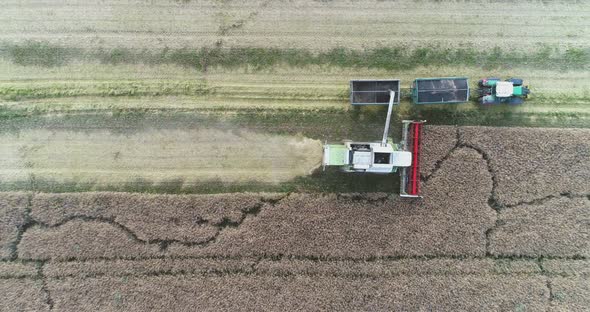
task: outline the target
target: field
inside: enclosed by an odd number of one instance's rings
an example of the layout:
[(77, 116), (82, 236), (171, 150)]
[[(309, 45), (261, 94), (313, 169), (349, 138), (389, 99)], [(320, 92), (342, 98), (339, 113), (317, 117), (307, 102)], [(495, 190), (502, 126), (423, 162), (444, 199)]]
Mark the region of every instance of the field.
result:
[[(1, 311), (340, 310), (435, 311), (585, 311), (590, 305), (590, 26), (590, 2), (580, 1), (396, 0), (388, 1), (250, 0), (170, 0), (156, 1), (6, 0), (0, 11), (0, 281)], [(401, 104), (394, 109), (391, 133), (397, 142), (402, 119), (427, 119), (420, 172), (424, 199), (404, 200), (397, 196), (398, 176), (350, 175), (320, 167), (323, 142), (380, 139), (385, 119), (385, 107), (350, 107), (349, 84), (350, 79), (401, 78)], [(483, 77), (522, 77), (533, 93), (522, 106), (479, 107), (474, 101), (456, 105), (411, 105), (409, 90), (413, 78), (442, 76), (468, 76), (472, 87)]]
[[(206, 309), (250, 309), (257, 308), (340, 309), (344, 307), (389, 309), (440, 309), (577, 310), (587, 306), (589, 236), (590, 190), (586, 182), (590, 176), (590, 164), (577, 158), (590, 156), (590, 131), (575, 129), (490, 128), (474, 127), (430, 127), (424, 135), (433, 153), (423, 159), (424, 200), (405, 201), (387, 193), (340, 194), (286, 193), (242, 193), (210, 195), (166, 195), (106, 192), (72, 193), (1, 193), (4, 261), (0, 266), (1, 281), (13, 307), (51, 308), (61, 310), (93, 310), (85, 294), (93, 293), (92, 302), (107, 310), (181, 309), (189, 305), (198, 305)], [(533, 179), (543, 175), (542, 171), (529, 170), (519, 175), (523, 182), (508, 179), (521, 162), (535, 164), (540, 168), (551, 168), (552, 163), (570, 164), (574, 173), (563, 183), (534, 184)], [(546, 145), (558, 145), (562, 150), (577, 149), (578, 154), (545, 155)], [(565, 178), (566, 170), (552, 175), (555, 180)], [(527, 189), (513, 188), (527, 182), (531, 183)], [(178, 292), (200, 294), (196, 296), (180, 296)], [(528, 145), (524, 150), (518, 138), (526, 140)], [(494, 154), (501, 142), (503, 154)]]
[[(43, 39), (54, 43), (93, 48), (126, 47), (142, 49), (180, 48), (184, 47), (197, 48), (210, 46), (221, 43), (232, 47), (298, 47), (316, 50), (344, 47), (358, 48), (400, 42), (419, 44), (425, 41), (452, 46), (477, 43), (486, 48), (489, 44), (511, 47), (516, 43), (528, 48), (541, 44), (585, 46), (588, 38), (586, 14), (589, 7), (582, 2), (553, 2), (529, 1), (516, 4), (500, 5), (484, 1), (393, 1), (371, 1), (366, 3), (318, 1), (255, 1), (204, 1), (166, 2), (153, 5), (139, 1), (130, 2), (124, 1), (95, 2), (82, 5), (81, 1), (35, 2), (6, 1), (9, 6), (3, 12), (4, 17), (15, 17), (14, 22), (4, 28), (2, 37), (19, 41)], [(66, 42), (63, 37), (64, 33), (70, 36)], [(522, 43), (522, 36), (531, 39)], [(39, 9), (46, 9), (37, 15)]]
[(51, 113), (126, 112), (195, 112), (257, 114), (261, 108), (273, 116), (278, 109), (288, 116), (310, 110), (318, 115), (347, 114), (348, 81), (353, 78), (400, 78), (405, 89), (415, 77), (467, 75), (472, 81), (489, 76), (521, 76), (534, 89), (529, 105), (508, 109), (502, 107), (481, 111), (475, 104), (456, 107), (418, 110), (405, 101), (395, 113), (402, 118), (426, 115), (431, 122), (442, 123), (491, 124), (547, 126), (588, 126), (589, 73), (590, 57), (588, 44), (590, 37), (585, 17), (590, 10), (587, 3), (529, 1), (499, 4), (487, 1), (395, 1), (343, 2), (301, 0), (297, 1), (169, 1), (155, 5), (143, 2), (108, 1), (104, 3), (52, 2), (8, 2), (0, 18), (0, 82), (1, 113), (6, 116), (26, 116)]

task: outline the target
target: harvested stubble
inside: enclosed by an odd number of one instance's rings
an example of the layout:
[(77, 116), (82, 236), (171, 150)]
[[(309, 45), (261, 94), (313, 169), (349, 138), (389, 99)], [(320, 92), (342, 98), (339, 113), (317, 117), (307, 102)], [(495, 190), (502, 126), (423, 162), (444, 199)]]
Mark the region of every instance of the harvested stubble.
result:
[(460, 127), (461, 141), (481, 149), (489, 155), (492, 168), (495, 173), (498, 184), (496, 191), (496, 196), (501, 205), (514, 205), (521, 202), (526, 202), (552, 195), (557, 195), (561, 193), (590, 194), (590, 146), (590, 129), (557, 129), (523, 128)]
[(527, 260), (504, 260), (482, 259), (466, 259), (462, 260), (452, 259), (432, 259), (426, 260), (406, 259), (391, 261), (362, 262), (350, 261), (323, 261), (301, 260), (283, 260), (279, 261), (263, 260), (255, 267), (257, 273), (281, 276), (296, 275), (318, 275), (380, 278), (404, 275), (456, 275), (477, 274), (481, 275), (492, 274), (529, 274), (540, 273), (540, 269), (536, 262)]
[(155, 244), (146, 244), (136, 240), (123, 230), (109, 223), (93, 221), (74, 220), (56, 228), (47, 228), (39, 226), (30, 227), (24, 234), (18, 248), (18, 257), (25, 259), (34, 259), (38, 260), (53, 259), (63, 260), (70, 259), (116, 258), (121, 257), (126, 258), (130, 257), (137, 258), (154, 256), (159, 254), (159, 246)]
[[(116, 310), (133, 311), (161, 311), (184, 310), (191, 306), (203, 311), (215, 310), (248, 311), (256, 310), (273, 311), (296, 310), (385, 310), (390, 311), (413, 310), (444, 310), (448, 311), (467, 310), (543, 310), (549, 295), (544, 278), (532, 276), (403, 276), (391, 279), (373, 278), (350, 279), (338, 277), (317, 276), (313, 277), (301, 276), (286, 277), (245, 275), (215, 276), (162, 276), (122, 278), (118, 277), (49, 279), (48, 286), (57, 311), (94, 311), (98, 305), (104, 311)], [(89, 302), (88, 294), (93, 294)]]
[(499, 224), (491, 233), (489, 237), (490, 252), (495, 255), (558, 256), (590, 256), (590, 250), (590, 208), (590, 200), (583, 198), (576, 198), (560, 197), (551, 199), (539, 204), (524, 204), (509, 208), (505, 208), (500, 211), (498, 216)]
[(255, 261), (246, 259), (237, 260), (231, 259), (179, 259), (169, 258), (167, 259), (127, 260), (113, 260), (107, 261), (103, 260), (97, 261), (71, 262), (50, 262), (44, 266), (44, 275), (51, 278), (74, 277), (81, 278), (85, 277), (110, 276), (128, 276), (157, 275), (161, 274), (176, 275), (204, 274), (211, 273), (215, 274), (242, 273), (251, 273)]
[[(205, 128), (175, 129), (151, 128), (144, 131), (121, 134), (102, 128), (83, 132), (72, 129), (63, 129), (36, 128), (32, 129), (22, 129), (17, 133), (0, 132), (0, 148), (6, 156), (0, 159), (0, 178), (4, 183), (30, 185), (32, 175), (36, 185), (54, 184), (93, 190), (122, 189), (143, 185), (181, 190), (209, 183), (244, 183), (253, 182), (273, 184), (288, 181), (298, 176), (307, 175), (321, 164), (322, 150), (320, 141), (300, 136), (277, 135), (243, 129), (227, 129)], [(89, 129), (87, 124), (83, 129)]]
[(28, 203), (28, 195), (25, 193), (0, 193), (0, 258), (7, 258), (12, 256), (12, 252), (13, 244), (16, 242), (20, 227), (23, 226), (26, 221), (26, 211)]
[(485, 255), (485, 231), (494, 224), (495, 214), (486, 203), (492, 186), (491, 179), (484, 160), (477, 152), (467, 149), (458, 149), (441, 167), (437, 173), (424, 187), (425, 200), (405, 201), (396, 198), (373, 202), (339, 199), (333, 195), (296, 194), (286, 198), (276, 205), (263, 207), (256, 217), (246, 218), (240, 227), (226, 230), (217, 238), (216, 243), (201, 249), (172, 244), (168, 251), (173, 255), (187, 255), (204, 254), (231, 256), (242, 255), (283, 255), (354, 258), (365, 258), (379, 256), (456, 255)]
[(49, 305), (46, 302), (46, 295), (42, 289), (42, 284), (40, 280), (36, 280), (25, 278), (19, 278), (17, 279), (0, 279), (0, 311), (12, 312), (15, 311), (50, 311)]
[[(45, 40), (61, 46), (86, 47), (111, 56), (103, 61), (117, 62), (128, 61), (124, 48), (130, 48), (137, 54), (146, 54), (145, 50), (171, 49), (162, 57), (177, 58), (173, 50), (184, 47), (184, 55), (196, 48), (215, 46), (216, 42), (226, 47), (267, 47), (289, 49), (296, 48), (314, 51), (343, 47), (359, 50), (366, 47), (380, 47), (396, 41), (402, 47), (416, 47), (427, 42), (439, 47), (441, 53), (452, 47), (472, 46), (484, 52), (492, 47), (529, 51), (544, 43), (552, 47), (559, 44), (569, 47), (587, 47), (588, 34), (582, 31), (588, 7), (586, 2), (547, 2), (525, 1), (505, 3), (501, 11), (492, 3), (485, 1), (453, 2), (398, 0), (394, 2), (384, 1), (340, 2), (307, 0), (230, 2), (208, 1), (158, 2), (130, 2), (110, 1), (72, 5), (66, 1), (39, 2), (30, 1), (6, 1), (0, 15), (1, 41)], [(418, 65), (438, 56), (436, 51), (416, 51)], [(399, 51), (393, 51), (385, 55), (399, 58)], [(305, 56), (293, 57), (293, 62), (305, 61)], [(470, 53), (464, 55), (466, 63), (473, 60)], [(337, 64), (342, 60), (334, 57), (332, 61)], [(455, 20), (460, 13), (461, 21)]]
[(590, 304), (590, 279), (586, 277), (567, 278), (561, 277), (554, 277), (549, 280), (552, 291), (550, 311), (588, 311)]
[(37, 269), (34, 263), (9, 262), (0, 262), (0, 278), (17, 278), (28, 277), (32, 278), (37, 276)]
[(442, 161), (445, 156), (454, 148), (457, 142), (457, 127), (451, 126), (424, 126), (423, 139), (420, 167), (422, 176), (428, 176), (432, 173), (436, 166), (437, 162)]
[(126, 193), (100, 192), (94, 193), (38, 194), (33, 197), (31, 216), (36, 221), (53, 226), (77, 216), (106, 219), (112, 220), (130, 230), (140, 239), (145, 241), (160, 240), (173, 240), (183, 242), (204, 242), (215, 236), (223, 223), (238, 223), (243, 217), (245, 213), (258, 207), (261, 203), (262, 198), (274, 194), (229, 194), (207, 195), (155, 195)]

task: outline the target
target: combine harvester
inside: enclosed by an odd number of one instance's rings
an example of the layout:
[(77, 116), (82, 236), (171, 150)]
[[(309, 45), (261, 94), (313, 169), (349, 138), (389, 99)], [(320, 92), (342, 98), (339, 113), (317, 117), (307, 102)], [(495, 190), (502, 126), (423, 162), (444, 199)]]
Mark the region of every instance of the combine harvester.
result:
[(513, 105), (518, 105), (523, 103), (525, 98), (527, 98), (530, 93), (528, 86), (523, 86), (523, 80), (518, 78), (511, 78), (503, 81), (499, 78), (488, 78), (479, 80), (478, 85), (478, 102), (483, 105), (488, 105), (506, 103)]
[[(337, 166), (346, 172), (355, 172), (388, 174), (400, 171), (400, 197), (420, 197), (420, 177), (419, 166), (423, 120), (416, 121), (406, 120), (402, 121), (402, 141), (396, 145), (388, 139), (388, 135), (393, 105), (400, 104), (400, 80), (352, 80), (350, 84), (350, 101), (352, 105), (389, 105), (382, 140), (378, 142), (360, 142), (346, 141), (342, 144), (324, 144), (323, 166)], [(462, 77), (442, 77), (438, 78), (421, 78), (415, 79), (411, 87), (411, 97), (414, 104), (442, 104), (463, 103), (469, 101), (470, 91), (468, 78)], [(480, 104), (497, 104), (502, 103), (521, 104), (530, 92), (528, 88), (522, 85), (522, 79), (513, 78), (503, 81), (497, 78), (481, 79), (478, 84), (478, 96)]]
[(420, 157), (422, 128), (424, 121), (417, 121), (403, 120), (402, 125), (402, 141), (398, 144), (394, 144), (388, 137), (388, 133), (390, 124), (393, 105), (399, 104), (400, 94), (399, 96), (400, 80), (352, 80), (351, 85), (351, 92), (350, 99), (352, 105), (388, 105), (387, 115), (382, 140), (378, 142), (360, 142), (346, 141), (342, 144), (326, 144), (324, 147), (323, 166), (339, 166), (344, 172), (355, 172), (385, 174), (394, 173), (400, 170), (400, 197), (420, 197), (420, 182), (419, 161)]

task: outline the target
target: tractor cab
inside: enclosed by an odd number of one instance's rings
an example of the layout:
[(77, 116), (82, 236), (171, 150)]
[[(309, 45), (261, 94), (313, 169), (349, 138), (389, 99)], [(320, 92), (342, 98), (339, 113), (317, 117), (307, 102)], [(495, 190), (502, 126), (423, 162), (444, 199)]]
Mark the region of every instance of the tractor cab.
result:
[(507, 81), (500, 81), (496, 83), (496, 96), (502, 98), (511, 97), (514, 93), (514, 87), (513, 82)]

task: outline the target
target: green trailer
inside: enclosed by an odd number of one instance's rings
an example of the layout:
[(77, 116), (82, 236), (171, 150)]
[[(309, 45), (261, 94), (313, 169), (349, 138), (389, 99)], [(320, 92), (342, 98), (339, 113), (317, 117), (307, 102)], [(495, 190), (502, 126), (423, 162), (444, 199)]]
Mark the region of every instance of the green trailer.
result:
[(469, 98), (469, 88), (468, 79), (464, 77), (444, 77), (440, 78), (419, 78), (415, 79), (411, 87), (412, 99), (414, 104), (446, 104), (467, 102)]

